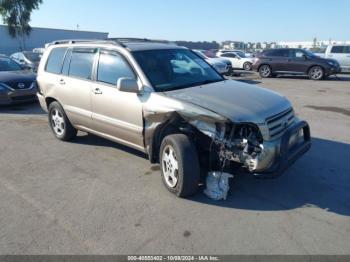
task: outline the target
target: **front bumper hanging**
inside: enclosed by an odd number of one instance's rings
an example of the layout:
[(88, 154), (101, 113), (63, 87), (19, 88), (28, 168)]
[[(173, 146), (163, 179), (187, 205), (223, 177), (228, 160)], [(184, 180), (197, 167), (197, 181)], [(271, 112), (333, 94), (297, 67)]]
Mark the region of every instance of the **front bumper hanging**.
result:
[[(258, 177), (267, 178), (271, 178), (279, 176), (290, 166), (299, 158), (309, 150), (311, 146), (311, 137), (309, 125), (306, 121), (301, 121), (296, 124), (292, 126), (288, 129), (286, 131), (282, 137), (279, 151), (275, 158), (274, 162), (270, 168), (260, 173), (254, 174)], [(290, 141), (292, 136), (299, 133), (303, 129), (303, 141), (290, 148)]]

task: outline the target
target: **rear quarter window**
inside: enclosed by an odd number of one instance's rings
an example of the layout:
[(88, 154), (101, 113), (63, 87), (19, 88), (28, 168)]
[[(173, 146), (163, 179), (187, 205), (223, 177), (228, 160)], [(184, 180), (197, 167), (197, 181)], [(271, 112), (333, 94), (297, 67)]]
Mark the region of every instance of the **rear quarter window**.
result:
[(346, 48), (348, 47), (344, 46), (333, 46), (331, 50), (331, 53), (346, 53)]
[(53, 48), (49, 55), (45, 69), (45, 71), (50, 72), (48, 73), (60, 74), (61, 72), (62, 65), (63, 61), (67, 48)]

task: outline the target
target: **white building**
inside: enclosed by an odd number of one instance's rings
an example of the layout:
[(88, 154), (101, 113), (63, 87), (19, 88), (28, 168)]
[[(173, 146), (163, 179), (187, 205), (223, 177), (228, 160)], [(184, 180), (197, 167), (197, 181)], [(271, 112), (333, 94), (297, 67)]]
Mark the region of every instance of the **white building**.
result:
[[(39, 48), (44, 47), (46, 43), (58, 40), (71, 39), (108, 39), (108, 33), (100, 32), (83, 31), (43, 28), (33, 27), (29, 37), (25, 37), (25, 50), (32, 50), (35, 48)], [(13, 53), (21, 50), (20, 38), (13, 38), (9, 35), (8, 31), (8, 27), (4, 25), (0, 25), (0, 54), (4, 54), (9, 55)]]
[(283, 48), (304, 48), (308, 49), (316, 47), (317, 48), (326, 48), (328, 45), (333, 44), (350, 44), (350, 41), (339, 41), (327, 40), (324, 40), (320, 41), (315, 41), (317, 42), (311, 41), (298, 41), (294, 42), (290, 41), (285, 41), (277, 42), (276, 47)]

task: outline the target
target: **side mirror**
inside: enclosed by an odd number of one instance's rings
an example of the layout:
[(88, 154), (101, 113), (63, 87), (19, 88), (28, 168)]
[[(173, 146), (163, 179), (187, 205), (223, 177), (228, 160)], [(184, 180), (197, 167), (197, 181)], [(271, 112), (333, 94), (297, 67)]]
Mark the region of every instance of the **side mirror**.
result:
[(136, 80), (132, 78), (127, 78), (126, 77), (118, 79), (117, 85), (117, 89), (120, 91), (125, 92), (135, 93), (139, 93), (140, 90), (138, 85), (137, 80)]
[(308, 56), (307, 55), (303, 55), (304, 60), (308, 60)]

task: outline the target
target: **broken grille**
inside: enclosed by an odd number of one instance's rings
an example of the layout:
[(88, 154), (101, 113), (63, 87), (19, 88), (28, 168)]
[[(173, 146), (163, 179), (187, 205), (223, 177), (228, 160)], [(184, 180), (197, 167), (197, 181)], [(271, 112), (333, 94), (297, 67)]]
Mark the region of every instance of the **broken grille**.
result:
[(271, 117), (267, 118), (266, 121), (269, 132), (270, 139), (271, 138), (276, 138), (280, 137), (287, 128), (294, 122), (295, 116), (293, 108), (291, 108)]

